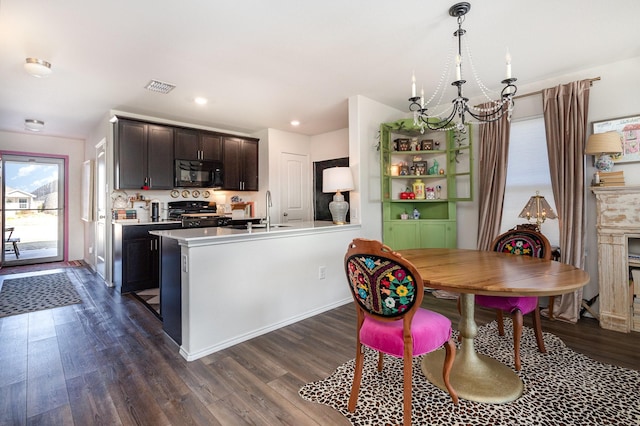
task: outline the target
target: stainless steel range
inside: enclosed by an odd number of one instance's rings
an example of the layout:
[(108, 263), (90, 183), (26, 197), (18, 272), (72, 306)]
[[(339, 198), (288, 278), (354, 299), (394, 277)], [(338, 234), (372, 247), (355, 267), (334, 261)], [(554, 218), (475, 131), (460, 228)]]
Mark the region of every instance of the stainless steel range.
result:
[(223, 226), (227, 225), (229, 219), (222, 214), (217, 213), (216, 202), (198, 201), (177, 201), (168, 203), (168, 220), (180, 220), (183, 228), (214, 227)]

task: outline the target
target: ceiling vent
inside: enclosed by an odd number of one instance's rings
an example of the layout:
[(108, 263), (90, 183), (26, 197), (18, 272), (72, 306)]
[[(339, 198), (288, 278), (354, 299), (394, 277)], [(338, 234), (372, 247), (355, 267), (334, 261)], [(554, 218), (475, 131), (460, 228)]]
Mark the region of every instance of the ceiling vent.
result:
[(150, 81), (145, 87), (147, 90), (159, 93), (166, 94), (173, 90), (176, 86), (170, 83), (160, 81), (156, 80), (150, 80)]

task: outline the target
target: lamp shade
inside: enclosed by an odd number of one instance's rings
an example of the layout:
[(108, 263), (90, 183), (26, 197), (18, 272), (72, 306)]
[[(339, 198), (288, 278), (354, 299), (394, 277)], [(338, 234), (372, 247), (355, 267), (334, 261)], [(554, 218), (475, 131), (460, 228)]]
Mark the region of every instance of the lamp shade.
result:
[(547, 219), (557, 219), (557, 215), (545, 199), (544, 196), (539, 195), (538, 190), (535, 195), (530, 198), (518, 217), (525, 218), (528, 220), (535, 220), (538, 227)]
[(323, 192), (328, 193), (332, 192), (347, 191), (354, 189), (353, 178), (349, 167), (335, 167), (331, 168), (323, 169)]
[(585, 154), (590, 155), (599, 155), (604, 153), (609, 154), (618, 153), (622, 153), (622, 144), (620, 134), (615, 131), (608, 132), (589, 135), (585, 150)]

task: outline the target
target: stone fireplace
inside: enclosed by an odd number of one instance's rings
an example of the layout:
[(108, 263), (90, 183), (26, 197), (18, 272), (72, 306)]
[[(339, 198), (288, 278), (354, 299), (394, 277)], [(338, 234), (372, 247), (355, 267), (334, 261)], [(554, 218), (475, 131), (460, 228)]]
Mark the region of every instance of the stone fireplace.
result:
[[(600, 324), (602, 328), (623, 332), (640, 331), (640, 318), (634, 319), (634, 287), (630, 286), (629, 265), (629, 240), (640, 239), (640, 186), (623, 186), (619, 187), (595, 187), (591, 188), (596, 197), (597, 220), (598, 260), (599, 298), (600, 308)], [(640, 317), (640, 311), (635, 314)]]

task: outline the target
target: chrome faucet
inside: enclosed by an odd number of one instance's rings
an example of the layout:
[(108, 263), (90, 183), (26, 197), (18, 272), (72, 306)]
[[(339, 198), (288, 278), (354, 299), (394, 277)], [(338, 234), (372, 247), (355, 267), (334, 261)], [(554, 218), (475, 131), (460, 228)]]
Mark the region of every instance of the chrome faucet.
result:
[(266, 219), (265, 217), (266, 227), (268, 231), (270, 227), (270, 207), (272, 207), (272, 200), (270, 190), (267, 190), (266, 193), (266, 204), (265, 202), (266, 208)]

